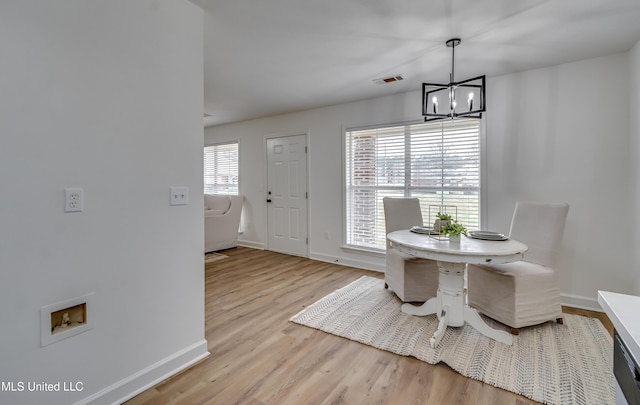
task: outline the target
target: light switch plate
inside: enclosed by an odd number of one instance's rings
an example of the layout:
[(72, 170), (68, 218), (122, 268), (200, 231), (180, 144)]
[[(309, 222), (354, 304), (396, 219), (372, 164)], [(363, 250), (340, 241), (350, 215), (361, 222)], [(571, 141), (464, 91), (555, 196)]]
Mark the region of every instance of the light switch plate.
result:
[(188, 205), (188, 187), (170, 187), (170, 205)]

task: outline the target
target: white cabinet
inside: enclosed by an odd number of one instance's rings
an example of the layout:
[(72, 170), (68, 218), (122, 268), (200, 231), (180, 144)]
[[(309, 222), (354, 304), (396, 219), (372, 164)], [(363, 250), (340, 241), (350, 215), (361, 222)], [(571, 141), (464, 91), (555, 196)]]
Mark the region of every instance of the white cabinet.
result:
[(598, 291), (598, 301), (614, 325), (614, 374), (616, 378), (616, 404), (640, 404), (640, 365), (640, 323), (640, 297), (610, 292)]

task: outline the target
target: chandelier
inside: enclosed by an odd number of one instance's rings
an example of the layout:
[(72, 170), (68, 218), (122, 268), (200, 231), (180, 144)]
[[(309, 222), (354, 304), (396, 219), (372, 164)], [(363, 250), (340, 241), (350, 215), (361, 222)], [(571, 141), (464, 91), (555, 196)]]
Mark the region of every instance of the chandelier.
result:
[(446, 84), (442, 84), (422, 83), (422, 113), (426, 121), (431, 121), (444, 119), (467, 118), (482, 118), (482, 112), (486, 111), (485, 104), (485, 75), (466, 80), (459, 82), (455, 82), (454, 76), (455, 60), (455, 47), (461, 44), (460, 38), (453, 38), (446, 41), (446, 46), (452, 48), (452, 66), (450, 76), (450, 83)]

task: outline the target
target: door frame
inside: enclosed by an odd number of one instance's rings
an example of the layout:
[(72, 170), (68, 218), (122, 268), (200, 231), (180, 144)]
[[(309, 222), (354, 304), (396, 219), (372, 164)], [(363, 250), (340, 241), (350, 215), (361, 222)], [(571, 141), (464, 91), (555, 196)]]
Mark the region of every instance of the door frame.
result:
[(304, 136), (307, 150), (305, 154), (306, 176), (305, 180), (307, 188), (306, 209), (306, 226), (307, 234), (306, 253), (304, 257), (309, 257), (310, 247), (310, 214), (309, 205), (311, 194), (309, 191), (309, 184), (310, 140), (309, 131), (292, 131), (294, 132), (268, 134), (263, 137), (263, 155), (265, 159), (264, 168), (265, 166), (264, 176), (265, 182), (262, 190), (265, 216), (265, 224), (266, 236), (264, 245), (266, 250), (271, 250), (269, 244), (270, 240), (269, 239), (270, 232), (269, 225), (269, 213), (267, 200), (268, 198), (269, 172), (268, 144), (268, 140), (273, 139), (297, 136)]

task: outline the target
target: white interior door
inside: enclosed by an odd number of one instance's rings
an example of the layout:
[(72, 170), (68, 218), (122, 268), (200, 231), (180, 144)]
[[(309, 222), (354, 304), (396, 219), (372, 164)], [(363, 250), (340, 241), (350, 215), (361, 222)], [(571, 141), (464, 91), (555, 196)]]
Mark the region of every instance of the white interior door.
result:
[(307, 218), (308, 214), (307, 197), (307, 154), (306, 135), (298, 135), (278, 138), (271, 138), (267, 140), (267, 166), (268, 249), (279, 252), (303, 256), (308, 256), (308, 229)]

